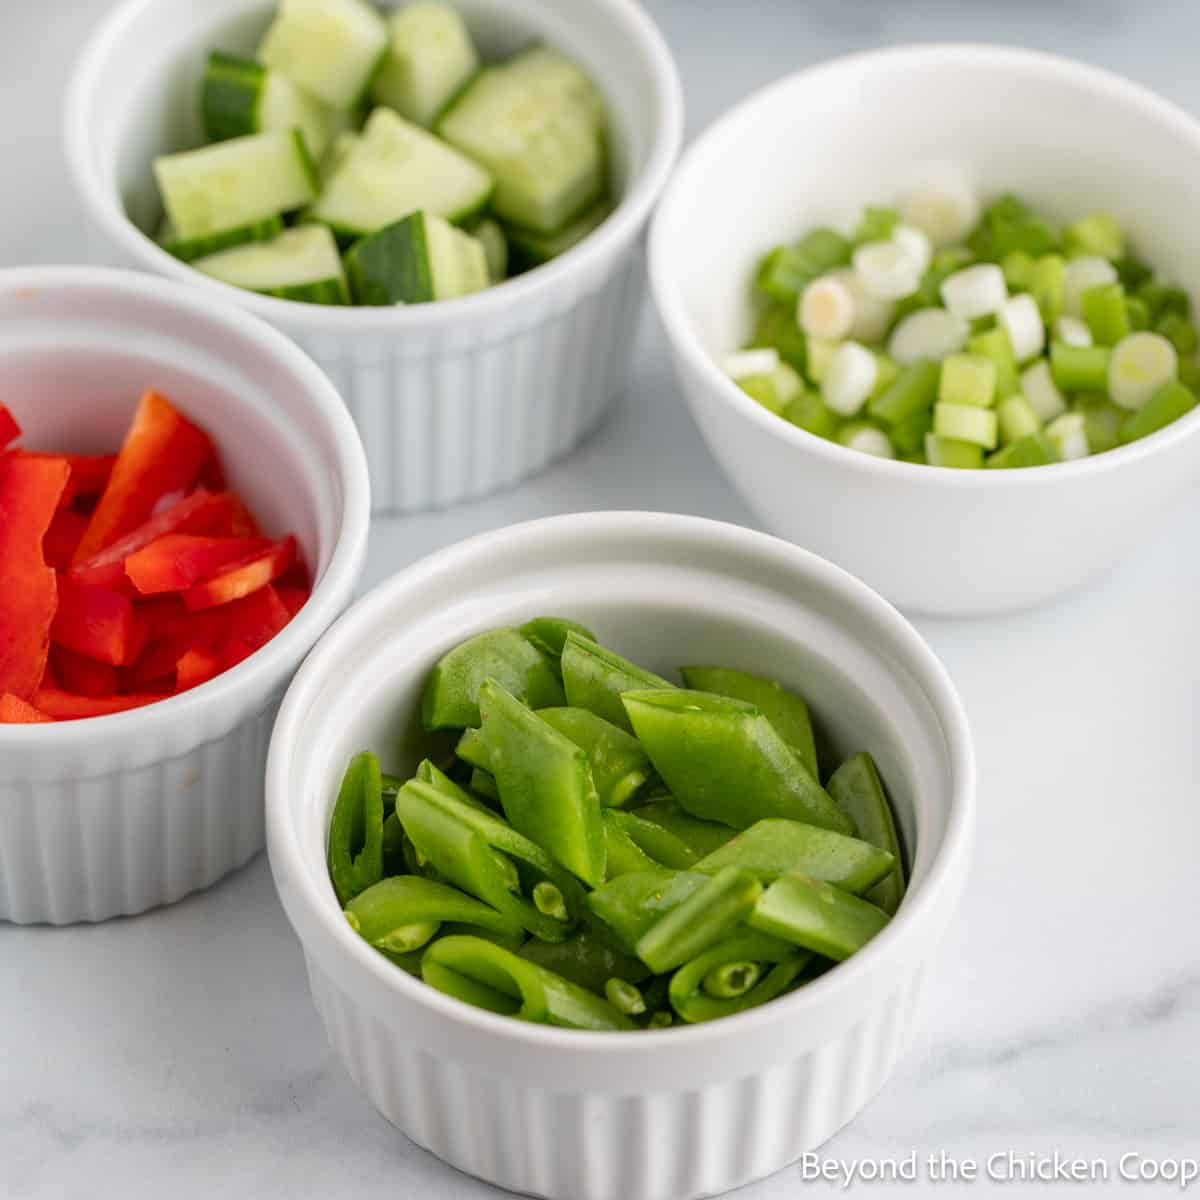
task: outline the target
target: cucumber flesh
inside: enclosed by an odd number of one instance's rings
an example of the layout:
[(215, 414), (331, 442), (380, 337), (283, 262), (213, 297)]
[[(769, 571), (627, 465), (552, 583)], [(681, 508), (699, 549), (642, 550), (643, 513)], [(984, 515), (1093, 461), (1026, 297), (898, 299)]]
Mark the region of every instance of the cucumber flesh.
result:
[(485, 165), (496, 179), (493, 210), (505, 220), (545, 234), (556, 233), (585, 210), (604, 192), (607, 169), (603, 127), (590, 82), (580, 91), (561, 56), (537, 48), (480, 72), (450, 105), (437, 124), (437, 131), (449, 142)]
[(321, 157), (333, 135), (337, 114), (277, 71), (270, 70), (255, 62), (214, 51), (209, 58), (202, 88), (202, 112), (206, 134), (211, 142), (268, 131), (300, 129), (307, 147), (314, 157)]
[(433, 214), (418, 211), (355, 244), (346, 254), (345, 265), (355, 303), (376, 306), (450, 299), (484, 289), (489, 283), (485, 253), (481, 242)]
[(279, 297), (316, 303), (349, 304), (349, 293), (336, 241), (328, 229), (319, 225), (302, 225), (287, 230), (271, 241), (232, 249), (198, 259), (191, 264), (195, 269), (222, 282), (248, 290)]
[(269, 68), (273, 68), (328, 105), (343, 112), (354, 108), (367, 94), (374, 74), (382, 60), (389, 40), (385, 22), (365, 0), (282, 0), (275, 19), (259, 47), (257, 59)]
[(334, 169), (309, 216), (331, 227), (339, 236), (354, 238), (371, 234), (420, 209), (455, 222), (468, 220), (484, 208), (492, 192), (492, 180), (487, 171), (437, 138), (385, 107), (374, 110), (362, 133)]
[(507, 225), (507, 237), (520, 264), (526, 266), (540, 265), (564, 253), (580, 242), (602, 224), (611, 213), (612, 207), (607, 200), (602, 200), (555, 234), (547, 235), (515, 225)]
[(501, 225), (492, 218), (485, 218), (471, 231), (473, 235), (481, 244), (483, 248), (490, 282), (494, 284), (502, 281), (507, 277), (509, 257), (508, 240)]
[(156, 239), (167, 252), (183, 261), (187, 262), (234, 247), (252, 243), (268, 241), (282, 233), (285, 227), (281, 217), (277, 215), (249, 225), (204, 237), (187, 240), (180, 238), (169, 219), (165, 221)]
[(301, 134), (297, 130), (268, 132), (229, 140), (195, 150), (159, 157), (153, 166), (168, 217), (181, 241), (187, 242), (248, 227), (306, 205), (316, 196), (318, 179)]
[(479, 68), (479, 58), (465, 24), (455, 10), (442, 3), (413, 3), (392, 15), (388, 22), (389, 44), (383, 65), (375, 79), (371, 94), (376, 102), (393, 108), (408, 120), (428, 128), (448, 102)]
[(509, 75), (523, 78), (533, 93), (550, 105), (567, 104), (578, 106), (588, 114), (596, 128), (603, 133), (608, 130), (608, 110), (603, 94), (582, 69), (562, 53), (544, 45), (538, 45), (529, 48), (512, 57), (506, 65)]

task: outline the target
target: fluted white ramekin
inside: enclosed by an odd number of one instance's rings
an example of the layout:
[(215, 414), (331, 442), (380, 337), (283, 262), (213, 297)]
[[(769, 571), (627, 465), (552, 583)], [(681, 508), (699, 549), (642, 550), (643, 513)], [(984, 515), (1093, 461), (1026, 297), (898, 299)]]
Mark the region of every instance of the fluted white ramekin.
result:
[(149, 386), (163, 392), (213, 435), (230, 479), (272, 534), (295, 533), (316, 581), (311, 598), (279, 636), (236, 668), (178, 697), (122, 714), (48, 725), (0, 725), (0, 919), (21, 923), (95, 921), (168, 903), (214, 882), (252, 857), (264, 843), (263, 778), (269, 732), (284, 688), (312, 644), (348, 604), (364, 560), (370, 508), (367, 470), (357, 434), (331, 384), (303, 353), (269, 325), (175, 284), (128, 272), (53, 267), (0, 271), (0, 393), (24, 426), (24, 445), (36, 449), (108, 452), (119, 446), (140, 393)]
[[(409, 1137), (456, 1167), (509, 1189), (564, 1200), (678, 1200), (727, 1190), (778, 1169), (831, 1136), (873, 1097), (908, 1043), (924, 978), (960, 895), (968, 861), (974, 790), (973, 752), (962, 706), (936, 657), (895, 609), (845, 572), (781, 540), (729, 525), (665, 514), (605, 513), (554, 518), (492, 532), (434, 555), (378, 586), (333, 628), (299, 672), (283, 703), (268, 759), (267, 812), (270, 862), (284, 907), (303, 944), (314, 999), (335, 1050), (374, 1105)], [(526, 1024), (469, 1007), (412, 979), (362, 942), (347, 926), (328, 879), (324, 846), (332, 804), (346, 760), (359, 749), (375, 748), (394, 769), (415, 767), (420, 691), (429, 667), (449, 647), (483, 628), (517, 622), (541, 612), (581, 619), (616, 648), (658, 671), (694, 661), (719, 662), (775, 676), (803, 690), (838, 753), (869, 748), (889, 785), (912, 858), (912, 886), (894, 922), (860, 954), (799, 991), (746, 1014), (704, 1025), (633, 1034), (584, 1033)]]
[(613, 121), (613, 160), (621, 201), (613, 215), (580, 245), (551, 263), (478, 295), (448, 302), (371, 310), (306, 305), (248, 293), (206, 278), (161, 250), (151, 238), (160, 210), (149, 165), (155, 155), (200, 142), (197, 95), (205, 56), (210, 49), (251, 50), (269, 19), (275, 0), (208, 0), (198, 5), (174, 0), (125, 0), (98, 29), (79, 61), (67, 96), (67, 156), (100, 257), (190, 282), (222, 302), (262, 315), (304, 347), (332, 377), (360, 428), (368, 456), (376, 510), (397, 511), (451, 505), (514, 484), (568, 452), (595, 426), (624, 384), (645, 283), (640, 236), (680, 148), (683, 104), (677, 72), (659, 32), (634, 0), (454, 0), (485, 49), (501, 52), (541, 37), (582, 63), (607, 95)]

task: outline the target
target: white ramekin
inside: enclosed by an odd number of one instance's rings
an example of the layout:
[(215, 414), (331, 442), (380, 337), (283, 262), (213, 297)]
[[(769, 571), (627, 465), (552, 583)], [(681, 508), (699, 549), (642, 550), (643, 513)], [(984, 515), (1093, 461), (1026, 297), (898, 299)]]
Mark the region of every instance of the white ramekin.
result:
[[(286, 911), (303, 944), (313, 996), (333, 1046), (373, 1104), (408, 1136), (454, 1166), (514, 1191), (568, 1200), (678, 1200), (727, 1190), (779, 1168), (832, 1135), (873, 1097), (909, 1041), (918, 995), (938, 941), (954, 911), (968, 865), (974, 786), (972, 747), (961, 704), (936, 657), (892, 607), (840, 569), (769, 535), (696, 518), (647, 513), (596, 513), (547, 519), (486, 534), (427, 558), (374, 590), (334, 627), (298, 674), (282, 706), (268, 761), (268, 843), (271, 866)], [(889, 783), (913, 857), (912, 887), (895, 922), (860, 954), (803, 990), (747, 1014), (701, 1026), (634, 1035), (590, 1034), (525, 1024), (468, 1007), (411, 979), (356, 938), (342, 916), (327, 876), (325, 842), (331, 806), (345, 762), (356, 751), (372, 747), (398, 769), (415, 766), (417, 713), (423, 679), (439, 655), (471, 633), (542, 613), (570, 616), (593, 626), (601, 638), (656, 670), (673, 670), (681, 661), (716, 661), (768, 673), (803, 689), (838, 752), (870, 748)]]
[(253, 856), (264, 845), (263, 778), (269, 732), (284, 688), (308, 650), (349, 602), (364, 560), (370, 509), (366, 464), (357, 434), (329, 381), (300, 350), (263, 322), (174, 284), (129, 272), (52, 267), (0, 271), (0, 393), (24, 426), (24, 444), (35, 449), (107, 452), (119, 446), (140, 393), (150, 386), (168, 396), (213, 434), (230, 479), (271, 533), (295, 532), (316, 581), (312, 597), (282, 633), (240, 665), (189, 693), (128, 713), (50, 725), (0, 726), (0, 919), (21, 923), (93, 921), (147, 910), (209, 885)]
[(455, 0), (485, 48), (507, 51), (538, 37), (564, 49), (587, 69), (607, 94), (614, 125), (614, 165), (622, 197), (616, 212), (591, 237), (552, 263), (478, 295), (450, 302), (375, 310), (306, 305), (240, 291), (202, 276), (160, 249), (151, 238), (160, 211), (149, 164), (155, 155), (199, 142), (197, 93), (208, 49), (250, 49), (269, 19), (275, 0), (207, 0), (201, 5), (174, 0), (125, 0), (99, 28), (78, 62), (67, 98), (66, 138), (69, 162), (100, 258), (188, 281), (222, 302), (259, 314), (289, 335), (313, 356), (335, 382), (363, 435), (377, 512), (400, 511), (455, 504), (515, 483), (568, 452), (596, 425), (624, 385), (645, 284), (641, 234), (678, 152), (682, 134), (682, 98), (677, 72), (660, 34), (635, 0)]
[(1090, 579), (1149, 533), (1163, 509), (1200, 468), (1200, 410), (1135, 445), (1080, 461), (1031, 470), (957, 471), (879, 460), (815, 437), (766, 412), (721, 374), (715, 361), (749, 335), (753, 265), (767, 248), (823, 221), (840, 224), (863, 206), (898, 198), (916, 177), (945, 163), (967, 172), (987, 195), (1012, 190), (1059, 219), (1110, 208), (1128, 229), (1141, 256), (1200, 296), (1200, 239), (1191, 232), (1200, 202), (1200, 124), (1164, 99), (1103, 70), (1035, 52), (992, 47), (933, 45), (869, 52), (802, 71), (752, 96), (716, 122), (689, 150), (663, 198), (651, 236), (651, 284), (689, 404), (715, 458), (768, 528), (826, 556), (858, 574), (903, 608), (938, 614), (975, 614), (1033, 605)]

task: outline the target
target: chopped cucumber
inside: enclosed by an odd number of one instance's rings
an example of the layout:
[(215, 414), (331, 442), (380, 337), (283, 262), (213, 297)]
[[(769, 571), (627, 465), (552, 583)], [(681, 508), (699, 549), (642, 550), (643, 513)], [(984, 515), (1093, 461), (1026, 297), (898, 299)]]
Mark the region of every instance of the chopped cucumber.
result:
[(206, 134), (211, 142), (269, 131), (299, 129), (311, 154), (318, 159), (323, 155), (334, 133), (337, 114), (281, 74), (253, 61), (213, 51), (210, 55), (202, 87), (202, 112)]
[(279, 235), (285, 228), (281, 217), (277, 215), (250, 225), (194, 239), (180, 239), (169, 218), (164, 223), (156, 239), (167, 252), (186, 262), (241, 245), (269, 240)]
[(604, 132), (597, 115), (603, 105), (587, 78), (558, 54), (538, 48), (481, 71), (452, 103), (437, 124), (438, 133), (455, 146), (487, 166), (497, 180), (493, 209), (505, 220), (544, 234), (555, 234), (589, 207), (604, 190), (606, 171)]
[(486, 258), (481, 242), (433, 214), (418, 211), (355, 244), (346, 255), (346, 268), (355, 302), (361, 305), (388, 305), (449, 299), (485, 289), (489, 282)]
[(607, 201), (601, 201), (552, 236), (511, 224), (507, 226), (508, 239), (523, 265), (532, 266), (547, 262), (564, 253), (580, 242), (602, 224), (613, 210)]
[(302, 136), (297, 130), (275, 131), (233, 139), (195, 150), (159, 157), (153, 165), (168, 217), (180, 240), (188, 241), (243, 228), (304, 206), (315, 198), (320, 180)]
[(478, 214), (487, 203), (493, 187), (489, 173), (456, 150), (385, 107), (374, 110), (361, 135), (346, 149), (309, 214), (313, 219), (330, 226), (340, 237), (356, 238), (369, 235), (420, 209), (458, 223)]
[(278, 13), (259, 47), (257, 57), (265, 66), (275, 69), (336, 110), (351, 110), (366, 96), (373, 77), (384, 56), (388, 41), (387, 26), (375, 10), (364, 0), (281, 0)]
[(446, 105), (479, 68), (479, 59), (465, 23), (455, 10), (442, 3), (413, 3), (392, 15), (388, 22), (389, 44), (384, 63), (374, 82), (372, 93), (375, 102), (391, 107), (407, 119), (428, 128)]
[(249, 290), (283, 298), (313, 303), (348, 304), (350, 298), (336, 241), (328, 229), (319, 225), (303, 225), (287, 230), (270, 242), (239, 247), (198, 259), (191, 264), (199, 271), (222, 282)]
[(471, 231), (483, 246), (490, 281), (494, 284), (501, 282), (508, 276), (509, 250), (508, 240), (501, 225), (493, 219), (485, 218)]

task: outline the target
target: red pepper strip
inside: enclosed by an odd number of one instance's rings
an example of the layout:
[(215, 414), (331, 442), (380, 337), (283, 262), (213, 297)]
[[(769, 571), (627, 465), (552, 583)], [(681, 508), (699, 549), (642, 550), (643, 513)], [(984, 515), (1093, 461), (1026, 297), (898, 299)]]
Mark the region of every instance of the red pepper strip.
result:
[(140, 707), (166, 699), (168, 695), (157, 693), (136, 693), (103, 697), (85, 697), (50, 688), (40, 688), (34, 693), (33, 702), (35, 707), (53, 719), (68, 720), (96, 717)]
[(234, 563), (243, 562), (251, 555), (268, 550), (271, 544), (263, 540), (210, 537), (186, 534), (170, 534), (158, 539), (125, 559), (125, 573), (142, 595), (182, 591), (199, 581), (209, 578)]
[(17, 696), (10, 693), (4, 693), (0, 698), (0, 724), (20, 724), (51, 723), (53, 719)]
[(292, 586), (285, 586), (278, 582), (275, 586), (280, 599), (292, 619), (293, 619), (307, 601), (310, 595), (309, 589)]
[(99, 496), (106, 487), (116, 460), (114, 455), (53, 454), (22, 450), (21, 455), (38, 459), (58, 459), (67, 461), (71, 472), (67, 487), (60, 501), (60, 507), (68, 507), (78, 499), (91, 499)]
[(213, 494), (202, 490), (198, 490), (146, 522), (91, 558), (72, 567), (71, 576), (78, 582), (113, 588), (121, 588), (126, 580), (124, 562), (126, 558), (156, 540), (169, 534), (188, 534), (229, 537), (258, 537), (257, 528), (240, 499), (231, 492)]
[(226, 604), (245, 597), (273, 582), (291, 566), (296, 554), (296, 538), (290, 534), (287, 538), (241, 563), (235, 564), (220, 574), (187, 589), (182, 595), (188, 609), (193, 611)]
[(211, 441), (204, 432), (185, 418), (162, 395), (149, 391), (144, 393), (107, 485), (92, 516), (75, 558), (78, 564), (86, 561), (146, 521), (161, 496), (175, 489), (188, 487), (213, 449)]
[(50, 632), (54, 642), (78, 653), (117, 666), (134, 661), (145, 641), (144, 629), (136, 619), (129, 597), (108, 589), (78, 584), (68, 576), (62, 576), (59, 586), (59, 606)]
[(43, 540), (43, 554), (48, 565), (58, 570), (67, 570), (75, 549), (88, 523), (87, 517), (67, 507), (59, 507)]
[(235, 613), (235, 618), (228, 623), (228, 631), (220, 652), (226, 670), (236, 665), (265, 645), (289, 623), (291, 617), (274, 587), (268, 585), (244, 599), (228, 606), (213, 610), (214, 613)]
[[(56, 644), (51, 651), (51, 662), (57, 687), (65, 691), (89, 697), (105, 697), (115, 694), (119, 689), (119, 672), (115, 666), (81, 655)], [(42, 687), (51, 685), (44, 679)]]
[(5, 447), (21, 436), (21, 428), (10, 410), (0, 403), (0, 448)]
[(165, 679), (174, 679), (179, 661), (191, 651), (210, 653), (216, 649), (215, 644), (194, 643), (186, 637), (177, 636), (151, 642), (131, 665), (122, 672), (122, 690), (134, 691), (151, 689), (151, 685)]
[(226, 478), (215, 450), (203, 463), (197, 475), (197, 483), (211, 491), (217, 492), (227, 490)]
[(218, 658), (202, 650), (192, 649), (181, 656), (176, 665), (176, 691), (181, 692), (195, 687), (213, 678), (222, 670), (222, 663)]
[(57, 592), (55, 573), (46, 563), (42, 546), (70, 472), (64, 461), (36, 460), (8, 453), (0, 457), (0, 693), (8, 692), (27, 700), (42, 679), (48, 657), (51, 624), (56, 612)]

